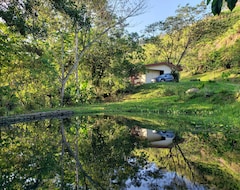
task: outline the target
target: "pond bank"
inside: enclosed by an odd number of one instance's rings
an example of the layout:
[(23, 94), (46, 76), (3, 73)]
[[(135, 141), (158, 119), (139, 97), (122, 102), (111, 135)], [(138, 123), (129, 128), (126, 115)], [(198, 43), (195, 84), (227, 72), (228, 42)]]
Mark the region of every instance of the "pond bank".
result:
[(39, 112), (35, 113), (25, 114), (9, 116), (0, 117), (0, 126), (2, 125), (15, 124), (13, 123), (24, 122), (38, 120), (50, 118), (61, 117), (67, 117), (73, 115), (74, 113), (73, 111), (65, 110), (57, 110), (57, 111)]

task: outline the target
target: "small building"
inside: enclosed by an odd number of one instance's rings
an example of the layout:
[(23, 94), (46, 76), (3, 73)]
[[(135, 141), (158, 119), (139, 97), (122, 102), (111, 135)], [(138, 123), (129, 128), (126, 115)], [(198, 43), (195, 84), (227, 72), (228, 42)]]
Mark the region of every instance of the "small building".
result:
[(180, 71), (182, 70), (181, 66), (177, 66), (171, 63), (167, 62), (158, 62), (160, 63), (155, 63), (146, 65), (146, 73), (138, 77), (138, 84), (140, 80), (142, 84), (143, 83), (151, 83), (151, 79), (155, 78), (160, 75), (163, 74), (170, 73), (174, 70)]

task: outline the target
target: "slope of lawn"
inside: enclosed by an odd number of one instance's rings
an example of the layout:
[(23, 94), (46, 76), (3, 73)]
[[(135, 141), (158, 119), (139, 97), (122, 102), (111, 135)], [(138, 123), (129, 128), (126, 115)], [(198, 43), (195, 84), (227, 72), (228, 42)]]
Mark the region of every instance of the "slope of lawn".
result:
[[(185, 74), (184, 78), (178, 83), (162, 83), (144, 84), (140, 86), (134, 87), (133, 92), (130, 94), (125, 95), (117, 102), (113, 102), (90, 105), (76, 107), (71, 109), (80, 114), (89, 113), (126, 114), (137, 115), (141, 114), (145, 115), (148, 114), (153, 115), (166, 114), (182, 116), (197, 115), (205, 116), (214, 115), (211, 119), (222, 120), (226, 121), (232, 118), (235, 124), (240, 123), (240, 119), (238, 119), (238, 115), (240, 115), (240, 86), (238, 82), (239, 77), (232, 78), (228, 79), (216, 78), (215, 79), (211, 78), (212, 73), (206, 73), (204, 76), (200, 75), (189, 77)], [(191, 88), (197, 88), (199, 92), (187, 94), (186, 91)], [(201, 81), (194, 81), (197, 77)], [(204, 78), (208, 80), (203, 81)], [(234, 79), (234, 82), (230, 81)]]

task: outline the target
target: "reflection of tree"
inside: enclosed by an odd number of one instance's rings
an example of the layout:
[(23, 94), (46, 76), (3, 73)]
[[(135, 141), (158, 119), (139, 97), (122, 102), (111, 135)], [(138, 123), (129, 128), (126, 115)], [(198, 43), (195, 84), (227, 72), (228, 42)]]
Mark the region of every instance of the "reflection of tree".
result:
[(0, 165), (1, 169), (1, 177), (0, 182), (1, 188), (12, 189), (33, 189), (37, 188), (52, 189), (58, 188), (65, 189), (83, 188), (87, 189), (91, 188), (96, 189), (119, 189), (124, 183), (129, 176), (133, 175), (139, 168), (130, 166), (125, 158), (129, 156), (134, 147), (134, 140), (129, 136), (127, 127), (122, 124), (117, 124), (114, 119), (107, 117), (101, 117), (97, 118), (86, 116), (82, 116), (71, 119), (57, 120), (46, 120), (23, 124), (18, 124), (11, 127), (1, 127), (1, 133), (0, 137), (1, 143)]
[[(217, 156), (212, 149), (212, 144), (205, 144), (201, 142), (202, 138), (200, 138), (196, 135), (192, 135), (188, 134), (187, 139), (185, 136), (185, 142), (181, 144), (177, 144), (171, 149), (157, 149), (149, 148), (151, 149), (139, 150), (144, 152), (149, 156), (149, 160), (156, 163), (159, 168), (167, 169), (167, 171), (174, 171), (176, 176), (183, 176), (197, 184), (203, 184), (207, 187), (215, 189), (240, 189), (239, 183), (240, 185), (239, 175), (233, 172), (229, 163), (227, 166), (227, 162), (222, 158)], [(178, 181), (175, 183), (179, 183), (179, 177), (175, 177)], [(208, 141), (212, 141), (217, 142), (213, 139), (208, 139)], [(174, 187), (174, 181), (171, 185), (171, 187)], [(235, 164), (236, 167), (240, 167), (239, 166)], [(220, 142), (224, 142), (224, 140)], [(222, 164), (226, 164), (225, 166)]]
[[(86, 171), (83, 168), (82, 164), (80, 162), (78, 154), (78, 144), (76, 147), (76, 153), (74, 153), (74, 152), (69, 144), (66, 139), (65, 134), (63, 121), (61, 121), (61, 126), (62, 142), (63, 144), (66, 148), (69, 154), (69, 155), (73, 157), (76, 163), (76, 189), (78, 189), (78, 185), (79, 181), (78, 176), (78, 172), (79, 170), (82, 174), (83, 172), (84, 177), (88, 179), (94, 186), (98, 188), (103, 189), (99, 184), (99, 183), (92, 179), (92, 177), (88, 175)], [(78, 131), (75, 133), (78, 134)]]
[(98, 118), (96, 120), (88, 121), (88, 133), (80, 134), (79, 147), (79, 157), (82, 161), (85, 170), (92, 176), (94, 180), (99, 181), (102, 186), (106, 188), (118, 189), (122, 184), (135, 170), (126, 162), (125, 157), (129, 155), (132, 150), (134, 146), (132, 139), (129, 134), (128, 128), (126, 126), (117, 124), (112, 118), (108, 117)]
[[(149, 176), (153, 177), (149, 184), (149, 188), (154, 186), (162, 176), (162, 171), (176, 171), (178, 175), (175, 176), (176, 184), (172, 184), (171, 188), (178, 183), (186, 182), (179, 177), (184, 176), (188, 179), (199, 183), (210, 184), (209, 187), (219, 189), (239, 189), (239, 174), (236, 174), (239, 169), (239, 164), (236, 163), (236, 150), (231, 151), (234, 154), (229, 154), (229, 160), (222, 157), (218, 156), (211, 145), (212, 141), (214, 146), (219, 146), (219, 143), (225, 143), (225, 138), (220, 142), (222, 136), (211, 134), (211, 139), (205, 138), (198, 134), (187, 133), (184, 137), (185, 141), (175, 146), (171, 149), (157, 149), (149, 148), (139, 149), (147, 144), (136, 144), (137, 141), (129, 135), (129, 131), (127, 126), (133, 126), (135, 121), (124, 119), (105, 116), (79, 116), (74, 118), (61, 120), (48, 120), (22, 124), (18, 124), (7, 127), (1, 127), (0, 136), (0, 166), (1, 170), (0, 187), (4, 189), (34, 189), (38, 188), (49, 189), (119, 189), (125, 186), (127, 179), (132, 179), (133, 185), (137, 187)], [(139, 172), (149, 162), (155, 162), (159, 169), (140, 175)], [(135, 162), (129, 162), (129, 158), (137, 158)], [(226, 134), (227, 140), (231, 134)], [(234, 148), (239, 148), (236, 144)], [(230, 157), (233, 159), (230, 163)]]
[(9, 127), (1, 127), (1, 151), (0, 160), (1, 176), (0, 187), (4, 189), (35, 189), (39, 187), (46, 188), (50, 188), (53, 186), (43, 181), (54, 178), (55, 174), (55, 170), (58, 166), (57, 167), (56, 157), (51, 156), (57, 153), (56, 144), (57, 138), (53, 134), (54, 129), (49, 128), (49, 122), (44, 122), (40, 123), (36, 122), (35, 123), (23, 124), (19, 124), (13, 125)]
[[(163, 149), (159, 148), (152, 148), (142, 149), (138, 151), (142, 152), (146, 155), (148, 155), (148, 161), (156, 163), (159, 169), (157, 172), (160, 174), (164, 174), (174, 176), (169, 184), (164, 187), (167, 189), (188, 189), (187, 186), (191, 183), (187, 184), (187, 178), (192, 181), (198, 181), (198, 179), (196, 179), (194, 167), (191, 162), (185, 155), (178, 144), (176, 144), (171, 148), (167, 148)], [(197, 189), (199, 184), (193, 185), (195, 184), (191, 184), (191, 186), (196, 188)], [(157, 180), (161, 177), (159, 176), (155, 177), (157, 178), (152, 178)], [(171, 174), (169, 172), (173, 171)]]
[[(189, 169), (192, 179), (194, 179), (194, 173), (192, 168), (191, 163), (185, 156), (183, 152), (178, 144), (176, 144), (175, 147), (179, 152), (182, 158), (186, 164), (187, 168)], [(170, 149), (170, 151), (171, 153), (172, 149)], [(177, 166), (175, 170), (177, 171)]]

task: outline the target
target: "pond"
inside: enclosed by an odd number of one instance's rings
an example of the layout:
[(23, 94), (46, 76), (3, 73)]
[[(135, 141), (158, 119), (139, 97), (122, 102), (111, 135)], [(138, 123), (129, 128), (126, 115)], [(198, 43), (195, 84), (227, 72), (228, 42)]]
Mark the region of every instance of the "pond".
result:
[[(177, 118), (162, 117), (158, 123), (136, 117), (97, 115), (75, 115), (69, 118), (59, 119), (50, 119), (0, 126), (0, 140), (1, 144), (0, 163), (1, 172), (0, 189), (119, 189), (126, 190), (149, 189), (231, 189), (240, 189), (240, 165), (239, 161), (240, 151), (239, 141), (233, 138), (238, 132), (235, 128), (211, 131), (199, 129), (195, 126), (193, 131), (191, 123), (180, 124)], [(149, 129), (154, 135), (159, 134), (165, 138), (150, 140), (139, 136), (139, 129)], [(163, 142), (167, 139), (166, 133), (170, 135), (170, 142), (164, 145), (152, 146), (156, 141)], [(177, 126), (169, 125), (169, 120), (174, 120)], [(136, 136), (136, 126), (138, 131)]]

